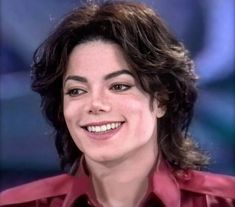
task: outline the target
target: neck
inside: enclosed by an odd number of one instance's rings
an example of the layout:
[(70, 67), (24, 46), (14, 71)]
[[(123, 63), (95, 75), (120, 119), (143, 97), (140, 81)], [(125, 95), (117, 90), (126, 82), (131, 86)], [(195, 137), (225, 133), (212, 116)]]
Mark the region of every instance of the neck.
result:
[(116, 207), (126, 207), (137, 206), (143, 199), (148, 189), (149, 179), (149, 175), (152, 169), (156, 162), (157, 158), (157, 149), (156, 144), (150, 143), (149, 142), (149, 146), (145, 146), (148, 148), (139, 149), (134, 153), (129, 156), (117, 161), (110, 162), (104, 163), (99, 163), (89, 159), (90, 158), (86, 158), (87, 163), (91, 173), (93, 185), (98, 202), (102, 204), (104, 207), (108, 206), (109, 207), (115, 206)]

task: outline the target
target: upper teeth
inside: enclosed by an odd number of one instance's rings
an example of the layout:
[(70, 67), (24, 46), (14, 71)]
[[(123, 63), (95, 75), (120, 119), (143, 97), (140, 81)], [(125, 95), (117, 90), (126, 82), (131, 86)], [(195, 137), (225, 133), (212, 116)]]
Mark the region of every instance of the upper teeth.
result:
[(121, 124), (120, 122), (116, 123), (111, 123), (99, 126), (87, 126), (87, 130), (90, 132), (103, 132), (111, 130), (119, 127)]

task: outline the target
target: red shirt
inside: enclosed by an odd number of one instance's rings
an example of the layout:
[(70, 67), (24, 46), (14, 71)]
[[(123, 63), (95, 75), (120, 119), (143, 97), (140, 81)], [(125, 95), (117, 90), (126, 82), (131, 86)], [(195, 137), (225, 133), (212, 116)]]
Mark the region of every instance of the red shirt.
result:
[[(141, 204), (141, 207), (235, 207), (235, 177), (215, 174), (191, 170), (174, 170), (164, 161), (162, 161), (150, 178), (150, 189), (148, 194)], [(91, 180), (85, 171), (84, 167), (81, 165), (78, 171), (78, 176), (74, 176), (66, 174), (44, 179), (20, 186), (4, 191), (0, 194), (0, 206), (21, 207), (82, 207), (91, 206), (100, 207), (96, 200), (94, 190), (93, 191)]]

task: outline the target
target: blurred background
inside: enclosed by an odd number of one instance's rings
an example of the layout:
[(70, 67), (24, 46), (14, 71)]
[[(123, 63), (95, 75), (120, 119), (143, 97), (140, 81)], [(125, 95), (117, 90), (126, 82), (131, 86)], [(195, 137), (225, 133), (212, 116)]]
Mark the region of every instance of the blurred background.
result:
[[(40, 98), (30, 90), (30, 66), (32, 62), (32, 55), (34, 51), (65, 14), (86, 1), (72, 0), (0, 0), (0, 14), (1, 34), (0, 57), (0, 139), (0, 190), (40, 178), (61, 173), (52, 135), (52, 131), (42, 116), (40, 110)], [(235, 175), (235, 101), (234, 32), (234, 0), (173, 0), (169, 1), (163, 0), (147, 0), (142, 1), (158, 10), (158, 11), (175, 35), (186, 45), (195, 61), (200, 78), (199, 83), (199, 96), (191, 129), (192, 134), (204, 150), (209, 151), (212, 157), (212, 163), (207, 170), (231, 175)]]

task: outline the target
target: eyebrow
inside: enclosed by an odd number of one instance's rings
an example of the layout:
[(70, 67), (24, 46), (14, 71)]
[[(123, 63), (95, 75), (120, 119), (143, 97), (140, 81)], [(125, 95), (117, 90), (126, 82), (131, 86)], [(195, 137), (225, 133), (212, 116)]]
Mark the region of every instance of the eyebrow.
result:
[[(134, 76), (129, 70), (125, 69), (117, 71), (116, 71), (108, 74), (104, 76), (104, 80), (106, 80), (114, 78), (121, 75), (126, 74), (131, 76), (134, 77)], [(79, 82), (86, 83), (88, 82), (87, 78), (86, 78), (82, 76), (75, 75), (71, 75), (67, 77), (64, 81), (64, 86), (66, 82), (66, 81), (70, 80), (74, 80)]]

